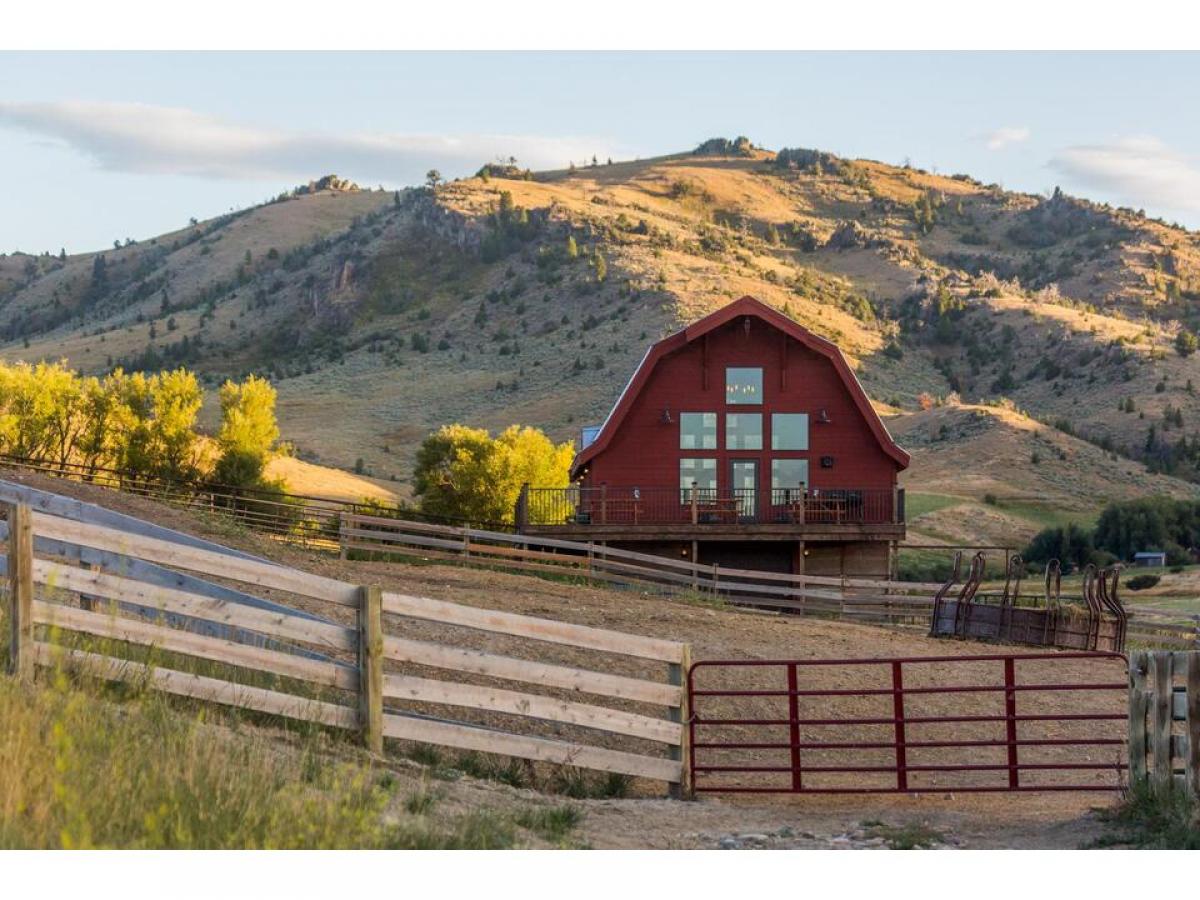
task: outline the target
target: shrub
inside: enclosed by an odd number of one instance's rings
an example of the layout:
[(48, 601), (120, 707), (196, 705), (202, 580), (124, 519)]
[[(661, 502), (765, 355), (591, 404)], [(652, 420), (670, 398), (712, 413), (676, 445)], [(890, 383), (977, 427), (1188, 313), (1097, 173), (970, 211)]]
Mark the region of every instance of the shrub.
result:
[(1123, 845), (1146, 849), (1200, 849), (1200, 806), (1189, 791), (1172, 783), (1161, 785), (1145, 780), (1131, 786), (1115, 810), (1101, 812), (1100, 818), (1114, 830), (1095, 841), (1095, 846), (1102, 847)]
[(1125, 586), (1130, 590), (1137, 591), (1148, 589), (1157, 585), (1160, 581), (1160, 576), (1152, 574), (1139, 574), (1129, 579), (1125, 582)]
[(1091, 532), (1072, 523), (1067, 525), (1047, 528), (1038, 533), (1022, 553), (1023, 558), (1029, 562), (1044, 564), (1051, 559), (1058, 559), (1065, 567), (1070, 566), (1081, 568), (1090, 562), (1094, 562), (1095, 549)]
[(555, 445), (541, 430), (513, 425), (494, 438), (488, 431), (460, 425), (449, 425), (428, 436), (419, 448), (413, 478), (414, 494), (419, 498), (422, 511), (437, 516), (467, 520), (476, 523), (509, 523), (513, 521), (515, 504), (523, 482), (538, 487), (566, 487), (569, 481), (569, 466), (575, 452), (571, 442)]

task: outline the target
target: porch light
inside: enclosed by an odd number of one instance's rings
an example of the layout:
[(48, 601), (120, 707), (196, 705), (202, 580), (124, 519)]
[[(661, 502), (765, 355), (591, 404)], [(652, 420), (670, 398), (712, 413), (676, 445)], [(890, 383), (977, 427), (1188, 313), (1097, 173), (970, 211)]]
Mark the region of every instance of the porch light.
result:
[(673, 420), (670, 412), (668, 407), (664, 407), (661, 416), (660, 420), (662, 424), (672, 424)]
[(826, 409), (822, 408), (819, 412), (816, 420), (817, 424), (831, 424), (832, 420), (828, 414)]

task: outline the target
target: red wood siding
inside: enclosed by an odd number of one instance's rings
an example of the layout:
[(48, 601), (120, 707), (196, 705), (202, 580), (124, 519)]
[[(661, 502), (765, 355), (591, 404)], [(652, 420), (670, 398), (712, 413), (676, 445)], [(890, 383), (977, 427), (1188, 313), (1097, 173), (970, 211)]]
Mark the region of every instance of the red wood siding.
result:
[[(740, 317), (660, 359), (609, 442), (587, 465), (586, 483), (593, 486), (678, 487), (679, 459), (686, 457), (716, 458), (719, 489), (728, 490), (730, 459), (759, 459), (759, 489), (770, 490), (772, 458), (808, 458), (810, 489), (884, 489), (894, 486), (898, 463), (885, 452), (832, 361), (760, 318), (752, 318), (748, 335)], [(761, 406), (725, 405), (725, 368), (730, 367), (762, 367), (764, 401)], [(805, 451), (771, 451), (771, 414), (777, 412), (809, 413), (809, 449)], [(680, 416), (684, 412), (716, 412), (718, 416), (718, 447), (714, 450), (679, 450)], [(763, 451), (725, 450), (725, 413), (761, 413), (763, 417)], [(833, 456), (835, 465), (827, 470), (820, 467), (821, 456)], [(830, 424), (817, 423), (821, 409), (829, 415)], [(663, 423), (663, 409), (670, 410), (671, 424)]]

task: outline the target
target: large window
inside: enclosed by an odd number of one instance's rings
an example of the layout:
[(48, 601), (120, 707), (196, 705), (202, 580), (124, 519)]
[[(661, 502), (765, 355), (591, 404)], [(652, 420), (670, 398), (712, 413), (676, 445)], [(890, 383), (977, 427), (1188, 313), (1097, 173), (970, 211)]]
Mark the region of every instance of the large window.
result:
[(763, 401), (763, 368), (728, 367), (726, 371), (726, 403), (733, 405), (761, 405)]
[(771, 450), (808, 450), (808, 415), (803, 413), (773, 413), (771, 425)]
[(704, 413), (680, 413), (680, 449), (717, 449), (717, 414), (713, 412)]
[(763, 446), (762, 431), (762, 413), (726, 413), (726, 449), (735, 450), (761, 450)]
[(803, 459), (773, 459), (771, 467), (771, 472), (773, 499), (775, 503), (789, 502), (801, 499), (808, 483), (808, 461)]
[(694, 484), (697, 489), (699, 499), (714, 496), (717, 488), (717, 466), (716, 459), (710, 458), (682, 458), (680, 462), (680, 494), (682, 503), (690, 503), (692, 498), (691, 491)]

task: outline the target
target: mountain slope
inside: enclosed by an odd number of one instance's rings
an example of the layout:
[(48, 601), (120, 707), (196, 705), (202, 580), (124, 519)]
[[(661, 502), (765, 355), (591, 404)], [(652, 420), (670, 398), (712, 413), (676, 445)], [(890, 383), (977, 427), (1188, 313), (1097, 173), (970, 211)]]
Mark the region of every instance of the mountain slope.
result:
[[(742, 294), (753, 294), (841, 345), (883, 411), (911, 415), (894, 423), (902, 444), (936, 415), (954, 427), (955, 403), (1007, 402), (1028, 414), (1014, 430), (1027, 434), (1038, 419), (1085, 438), (1066, 460), (1049, 451), (1035, 473), (1020, 464), (976, 480), (1008, 486), (985, 493), (1045, 495), (1079, 512), (1130, 492), (1191, 490), (1110, 455), (1112, 450), (1195, 480), (1200, 469), (1196, 358), (1176, 352), (1177, 336), (1200, 328), (1200, 245), (1195, 234), (1137, 214), (1066, 197), (1017, 194), (969, 179), (797, 150), (772, 153), (728, 142), (707, 143), (714, 151), (535, 174), (507, 166), (488, 166), (479, 177), (396, 195), (320, 183), (298, 195), (115, 250), (66, 258), (0, 257), (0, 333), (6, 358), (60, 358), (93, 372), (117, 365), (189, 364), (214, 385), (224, 376), (264, 371), (278, 382), (283, 433), (309, 458), (349, 468), (359, 458), (376, 477), (407, 479), (415, 445), (428, 430), (450, 420), (499, 428), (516, 421), (539, 425), (561, 440), (603, 416), (650, 341)], [(937, 472), (943, 456), (974, 472), (972, 440), (950, 438), (927, 458)], [(1082, 492), (1072, 485), (1084, 472), (1110, 472)], [(917, 458), (912, 484), (940, 485)], [(941, 396), (951, 400), (938, 412), (919, 412)]]

